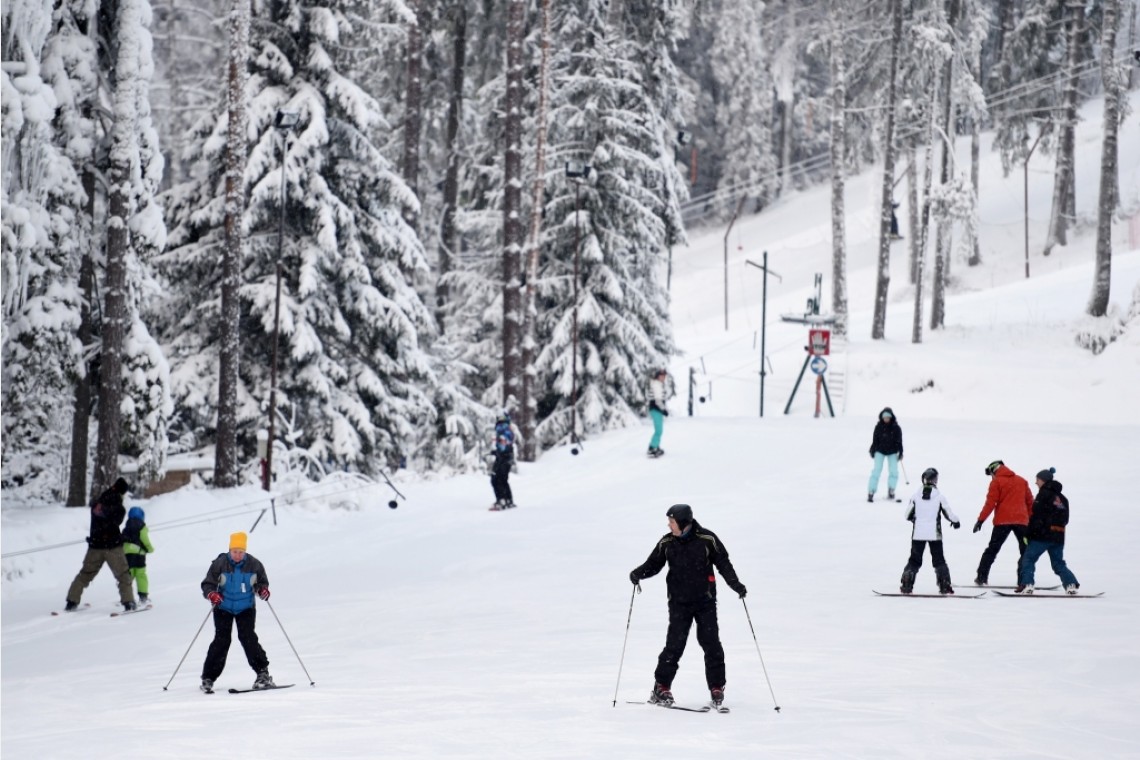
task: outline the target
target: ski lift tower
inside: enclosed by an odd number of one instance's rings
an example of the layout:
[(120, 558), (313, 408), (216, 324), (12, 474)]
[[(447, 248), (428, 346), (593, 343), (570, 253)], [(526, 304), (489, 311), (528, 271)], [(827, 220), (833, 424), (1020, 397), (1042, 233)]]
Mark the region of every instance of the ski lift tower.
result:
[(795, 383), (784, 411), (785, 415), (790, 414), (790, 409), (803, 377), (809, 366), (816, 377), (815, 417), (821, 417), (821, 392), (826, 401), (829, 414), (834, 418), (835, 415), (826, 379), (828, 366), (826, 358), (830, 353), (830, 328), (836, 321), (836, 316), (828, 314), (820, 314), (823, 275), (817, 273), (814, 280), (815, 288), (815, 295), (807, 300), (805, 313), (801, 315), (792, 313), (781, 315), (781, 320), (785, 322), (809, 325), (808, 343), (805, 347), (806, 354), (804, 363)]

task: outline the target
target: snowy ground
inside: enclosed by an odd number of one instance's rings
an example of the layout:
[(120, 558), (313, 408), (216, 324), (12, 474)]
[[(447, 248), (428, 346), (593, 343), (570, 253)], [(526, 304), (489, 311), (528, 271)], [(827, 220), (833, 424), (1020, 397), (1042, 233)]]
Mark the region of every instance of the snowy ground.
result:
[[(129, 753), (187, 759), (228, 752), (256, 758), (651, 758), (667, 753), (683, 757), (1092, 759), (1140, 757), (1134, 706), (1140, 703), (1140, 587), (1131, 554), (1140, 531), (1133, 476), (1140, 421), (1140, 337), (1135, 329), (1095, 358), (1072, 343), (1091, 284), (1092, 232), (1084, 230), (1047, 260), (1034, 253), (1031, 280), (1023, 279), (1018, 178), (1003, 180), (991, 155), (983, 172), (984, 267), (958, 266), (945, 329), (910, 344), (911, 301), (901, 247), (897, 250), (886, 341), (870, 342), (875, 178), (855, 178), (849, 190), (851, 343), (832, 363), (848, 375), (839, 417), (815, 419), (807, 381), (789, 415), (781, 414), (802, 359), (806, 328), (779, 324), (777, 313), (801, 309), (815, 271), (828, 273), (826, 189), (807, 192), (746, 223), (731, 237), (730, 331), (723, 330), (721, 231), (675, 252), (674, 313), (683, 356), (673, 367), (680, 395), (672, 401), (660, 461), (645, 460), (648, 426), (589, 439), (579, 457), (556, 449), (512, 478), (519, 510), (489, 514), (490, 489), (484, 476), (398, 483), (408, 498), (390, 511), (386, 487), (316, 487), (278, 502), (278, 522), (263, 518), (249, 544), (272, 578), (272, 605), (316, 685), (310, 684), (271, 610), (260, 604), (258, 627), (278, 682), (298, 685), (280, 693), (204, 696), (195, 689), (211, 631), (200, 635), (167, 692), (163, 690), (208, 611), (197, 584), (232, 530), (248, 530), (265, 504), (260, 490), (186, 491), (144, 502), (157, 551), (149, 563), (156, 608), (142, 615), (111, 619), (117, 595), (106, 571), (88, 588), (86, 613), (52, 618), (82, 558), (85, 510), (30, 510), (3, 504), (2, 753), (5, 758), (107, 758)], [(933, 465), (964, 527), (946, 536), (947, 558), (956, 584), (969, 584), (988, 535), (968, 532), (986, 493), (985, 463), (999, 457), (1024, 476), (1053, 465), (1073, 503), (1066, 557), (1086, 590), (1107, 592), (1096, 600), (875, 598), (870, 589), (893, 590), (910, 546), (903, 504), (863, 501), (871, 428), (883, 405), (894, 406), (904, 431), (910, 492), (923, 468)], [(617, 703), (613, 706), (631, 593), (627, 577), (665, 530), (664, 510), (674, 502), (692, 503), (698, 520), (722, 536), (743, 582), (772, 692), (740, 602), (727, 590), (721, 595), (721, 631), (727, 654), (729, 715), (696, 715), (625, 703), (647, 696), (666, 623), (663, 575), (647, 581), (634, 602)], [(770, 282), (768, 349), (773, 363), (763, 420), (758, 413), (759, 274), (741, 263), (766, 248), (783, 283)], [(673, 689), (682, 704), (706, 699), (699, 647), (692, 640)], [(1124, 310), (1140, 275), (1140, 251), (1113, 259), (1113, 301)], [(1127, 206), (1140, 195), (1140, 141), (1124, 140), (1121, 183)], [(1099, 111), (1087, 110), (1077, 167), (1097, 166)], [(1048, 212), (1048, 175), (1036, 164), (1032, 219), (1038, 237)], [(219, 687), (247, 687), (253, 679), (236, 643)], [(684, 417), (685, 377), (695, 365), (706, 402)], [(1012, 543), (1000, 554), (990, 580), (1013, 583), (1016, 551)], [(1095, 191), (1095, 171), (1078, 169), (1080, 209), (1086, 213)], [(919, 575), (918, 590), (934, 590), (929, 563)], [(1137, 134), (1136, 108), (1121, 134)], [(1126, 227), (1120, 224), (1116, 251), (1125, 249)], [(1054, 578), (1043, 559), (1038, 582)]]

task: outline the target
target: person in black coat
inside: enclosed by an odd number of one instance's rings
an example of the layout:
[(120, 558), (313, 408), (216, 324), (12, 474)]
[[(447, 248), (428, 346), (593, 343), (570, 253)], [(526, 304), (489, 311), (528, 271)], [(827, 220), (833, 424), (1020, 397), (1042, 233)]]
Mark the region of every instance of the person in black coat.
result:
[(874, 462), (868, 485), (868, 502), (873, 502), (880, 478), (884, 461), (888, 462), (888, 498), (895, 499), (895, 491), (898, 479), (898, 463), (903, 459), (903, 444), (901, 428), (891, 407), (885, 407), (880, 413), (874, 431), (869, 453)]
[(1078, 580), (1068, 567), (1063, 555), (1066, 527), (1069, 521), (1069, 501), (1062, 493), (1062, 484), (1054, 479), (1055, 468), (1051, 468), (1038, 472), (1036, 482), (1039, 489), (1034, 501), (1027, 528), (1026, 547), (1019, 564), (1018, 593), (1033, 593), (1036, 562), (1042, 554), (1048, 553), (1053, 572), (1059, 576), (1067, 593), (1076, 594), (1079, 588)]
[(88, 547), (81, 569), (71, 584), (66, 598), (65, 611), (77, 610), (83, 592), (105, 564), (109, 566), (117, 583), (121, 602), (126, 610), (135, 609), (133, 582), (124, 551), (120, 527), (126, 515), (123, 498), (129, 490), (127, 482), (120, 477), (91, 504), (90, 511), (90, 531), (87, 539)]
[(719, 636), (716, 603), (715, 567), (729, 586), (743, 599), (747, 589), (739, 580), (723, 544), (714, 533), (700, 526), (694, 519), (690, 505), (676, 504), (666, 511), (670, 532), (661, 538), (645, 562), (630, 573), (630, 582), (639, 586), (640, 580), (654, 576), (668, 563), (669, 568), (666, 578), (668, 597), (669, 623), (665, 646), (660, 655), (655, 673), (655, 685), (649, 701), (669, 705), (674, 703), (670, 688), (686, 645), (691, 626), (695, 620), (697, 640), (704, 652), (706, 679), (713, 702), (718, 705), (723, 701), (725, 674), (724, 652)]

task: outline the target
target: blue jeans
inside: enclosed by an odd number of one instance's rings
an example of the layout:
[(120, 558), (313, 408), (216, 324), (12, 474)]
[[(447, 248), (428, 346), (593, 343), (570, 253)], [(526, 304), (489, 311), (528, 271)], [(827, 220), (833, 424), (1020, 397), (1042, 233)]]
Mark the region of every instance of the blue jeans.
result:
[(1077, 578), (1069, 569), (1063, 557), (1064, 544), (1037, 540), (1030, 540), (1022, 556), (1019, 567), (1019, 583), (1025, 585), (1034, 585), (1035, 567), (1036, 563), (1042, 554), (1048, 553), (1053, 572), (1061, 579), (1063, 586), (1078, 584)]
[(876, 492), (881, 474), (884, 460), (888, 462), (888, 489), (893, 492), (896, 487), (898, 479), (898, 454), (894, 454), (886, 455), (880, 452), (875, 452), (873, 469), (871, 473), (868, 488), (868, 493), (873, 494)]
[(649, 412), (654, 428), (654, 433), (649, 444), (649, 449), (659, 449), (660, 443), (663, 431), (664, 416), (662, 412), (656, 409), (651, 409)]

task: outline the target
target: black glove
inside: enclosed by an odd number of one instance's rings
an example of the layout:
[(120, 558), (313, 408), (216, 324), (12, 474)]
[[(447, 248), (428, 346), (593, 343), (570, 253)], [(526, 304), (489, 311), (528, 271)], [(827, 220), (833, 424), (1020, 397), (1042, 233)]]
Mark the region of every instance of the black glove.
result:
[(636, 570), (630, 572), (629, 578), (630, 578), (632, 584), (637, 585), (639, 584), (640, 578), (638, 575)]
[(870, 451), (869, 454), (870, 458), (874, 459), (875, 453), (874, 455), (874, 451)]
[(661, 411), (661, 413), (665, 416), (669, 416), (669, 411), (663, 408), (659, 410)]
[(983, 522), (979, 520), (975, 524), (973, 528), (973, 532), (975, 533), (980, 532), (983, 526)]
[(738, 584), (733, 590), (736, 591), (741, 599), (744, 599), (747, 593), (746, 587), (742, 584)]
[(959, 524), (961, 523), (956, 521), (951, 523), (952, 528), (956, 530), (960, 529), (961, 525)]
[(898, 456), (898, 461), (900, 461), (900, 463), (903, 459), (903, 454), (901, 451)]

